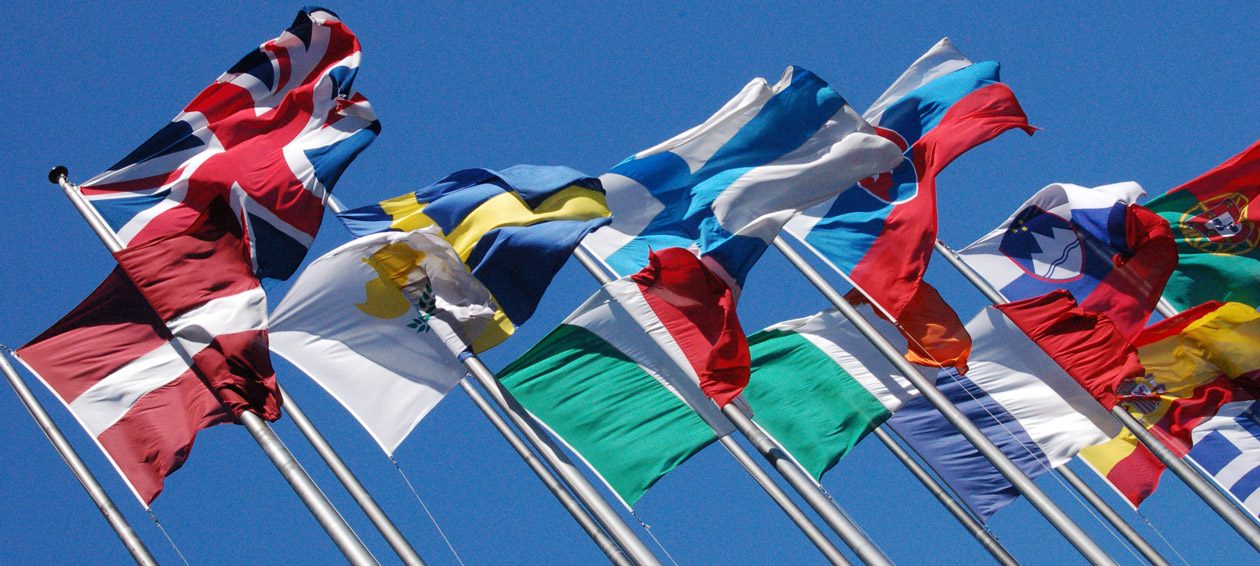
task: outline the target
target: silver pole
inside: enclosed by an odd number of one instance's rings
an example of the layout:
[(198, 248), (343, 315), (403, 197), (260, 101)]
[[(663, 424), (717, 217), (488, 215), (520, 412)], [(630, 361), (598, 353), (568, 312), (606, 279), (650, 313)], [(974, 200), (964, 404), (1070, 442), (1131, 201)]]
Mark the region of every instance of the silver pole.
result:
[[(766, 474), (736, 442), (728, 437), (721, 437), (720, 442), (754, 478), (776, 503), (797, 525), (828, 559), (838, 564), (848, 564), (847, 560), (770, 477)], [(841, 537), (864, 561), (874, 565), (891, 565), (888, 560), (847, 517), (840, 513), (838, 507), (824, 497), (810, 481), (807, 489), (802, 490), (793, 480), (798, 478), (783, 475), (813, 507), (809, 494), (814, 493), (826, 501), (826, 506), (814, 508)], [(572, 253), (600, 285), (606, 285), (614, 280), (588, 251), (579, 246)], [(740, 430), (780, 473), (784, 473), (780, 466), (780, 457), (768, 455), (746, 430)], [(756, 431), (763, 447), (771, 441), (745, 417), (749, 431)], [(731, 420), (731, 412), (744, 416), (734, 407), (727, 405), (721, 409)], [(830, 519), (824, 513), (827, 508), (836, 511)], [(794, 462), (790, 462), (788, 467), (799, 471)], [(732, 420), (737, 429), (739, 424)], [(847, 537), (855, 538), (852, 543)]]
[[(378, 563), (353, 531), (311, 479), (267, 423), (254, 413), (246, 411), (241, 414), (239, 419), (327, 533), (349, 562), (356, 565), (374, 565)], [(49, 180), (58, 184), (106, 247), (113, 254), (125, 247), (96, 210), (86, 200), (75, 185), (68, 181), (66, 167), (58, 166), (49, 173)], [(174, 339), (170, 344), (200, 378), (204, 379), (188, 352)]]
[(1120, 405), (1116, 405), (1110, 410), (1162, 463), (1179, 478), (1245, 540), (1254, 548), (1260, 552), (1260, 528), (1245, 515), (1225, 497), (1208, 483), (1143, 426), (1139, 421)]
[(934, 384), (917, 371), (890, 342), (886, 339), (815, 270), (780, 237), (775, 237), (774, 246), (850, 321), (920, 392), (994, 467), (1093, 565), (1115, 565), (1115, 561), (1109, 556), (989, 439), (937, 389)]
[(475, 355), (464, 357), (463, 362), (474, 378), (515, 425), (525, 438), (558, 474), (563, 481), (579, 500), (583, 502), (608, 533), (626, 552), (636, 562), (642, 566), (661, 566), (661, 563), (579, 470), (561, 451), (534, 420), (496, 379), (493, 374)]
[(0, 367), (23, 404), (84, 488), (137, 564), (143, 566), (156, 566), (157, 562), (134, 531), (103, 488), (35, 396), (5, 356), (0, 356)]
[[(1110, 410), (1160, 461), (1180, 478), (1249, 543), (1260, 551), (1260, 529), (1201, 476), (1196, 473), (1183, 461), (1174, 454), (1123, 408), (1118, 405)], [(937, 251), (994, 304), (1003, 304), (1009, 301), (958, 256), (956, 252), (939, 240), (934, 244)], [(1167, 563), (1148, 543), (1117, 516), (1117, 521), (1112, 521), (1113, 511), (1104, 502), (1102, 507), (1095, 506), (1144, 556), (1154, 564), (1156, 559)], [(1176, 312), (1168, 304), (1156, 306), (1164, 316), (1175, 316)], [(1095, 498), (1101, 501), (1100, 497), (1081, 482), (1088, 492), (1079, 490), (1092, 504)], [(1152, 555), (1148, 555), (1144, 548), (1150, 549)], [(1077, 484), (1068, 478), (1069, 483)]]
[(1064, 465), (1055, 469), (1075, 490), (1083, 496), (1088, 503), (1101, 513), (1108, 522), (1119, 531), (1124, 538), (1153, 566), (1171, 566), (1169, 562), (1131, 526), (1121, 518), (1119, 514), (1107, 503), (1071, 469)]
[(516, 453), (520, 456), (581, 527), (592, 539), (613, 564), (620, 566), (634, 566), (634, 564), (616, 544), (588, 514), (578, 501), (569, 493), (555, 476), (535, 455), (520, 437), (490, 405), (483, 395), (466, 379), (460, 381), (461, 387), (498, 431), (508, 442)]
[(807, 473), (774, 442), (769, 435), (756, 426), (750, 418), (732, 404), (722, 406), (722, 412), (749, 441), (809, 505), (840, 537), (843, 542), (853, 550), (860, 560), (869, 566), (892, 566), (892, 561), (852, 521), (835, 502), (825, 496)]
[[(558, 481), (553, 473), (542, 464), (526, 446), (523, 441), (489, 405), (485, 398), (465, 380), (461, 380), (460, 384), (473, 401), (527, 464), (612, 562), (620, 566), (634, 566), (619, 546), (599, 526), (586, 511)], [(337, 214), (345, 210), (344, 205), (330, 192), (323, 203), (332, 213)], [(642, 543), (638, 541), (643, 553), (656, 560)], [(651, 564), (659, 564), (659, 562), (645, 562), (644, 566)], [(500, 404), (504, 411), (508, 412), (504, 405)], [(630, 536), (636, 536), (627, 528)]]
[(1019, 562), (988, 532), (980, 522), (976, 519), (958, 502), (953, 498), (945, 488), (902, 447), (884, 427), (879, 427), (872, 432), (888, 449), (928, 490), (981, 545), (1003, 566), (1019, 566)]
[(283, 387), (278, 385), (284, 401), (283, 406), (295, 425), (311, 444), (323, 460), (404, 563), (409, 566), (424, 566), (424, 562), (413, 547), (324, 437), (302, 411), (295, 400)]

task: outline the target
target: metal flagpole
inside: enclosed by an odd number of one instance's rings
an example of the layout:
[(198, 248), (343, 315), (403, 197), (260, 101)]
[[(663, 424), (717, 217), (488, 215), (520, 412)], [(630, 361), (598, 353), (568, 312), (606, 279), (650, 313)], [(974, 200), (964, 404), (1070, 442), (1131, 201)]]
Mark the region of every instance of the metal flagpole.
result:
[[(891, 566), (891, 562), (883, 553), (839, 508), (837, 504), (825, 497), (804, 471), (775, 447), (773, 441), (736, 407), (729, 404), (720, 409), (732, 423), (755, 447), (858, 556), (865, 563), (872, 566)], [(720, 441), (736, 458), (823, 553), (833, 560), (846, 560), (821, 532), (769, 476), (760, 468), (734, 439), (722, 436)], [(590, 253), (580, 246), (572, 254), (602, 286), (614, 280)]]
[[(244, 411), (238, 419), (245, 427), (350, 563), (356, 565), (374, 565), (378, 563), (351, 528), (332, 505), (266, 422), (254, 412)], [(77, 186), (68, 181), (66, 167), (59, 166), (50, 171), (49, 180), (59, 186), (112, 254), (125, 248), (117, 236), (79, 191)], [(205, 380), (192, 358), (177, 340), (171, 340), (170, 344), (198, 376)]]
[[(1131, 432), (1167, 467), (1246, 540), (1255, 549), (1260, 550), (1260, 528), (1203, 478), (1191, 469), (1189, 465), (1179, 458), (1121, 406), (1117, 404), (1110, 412)], [(960, 258), (954, 250), (938, 240), (935, 245), (938, 252), (994, 304), (1010, 302)], [(1164, 316), (1173, 316), (1175, 312), (1165, 312), (1166, 305), (1156, 306)], [(1146, 556), (1146, 552), (1132, 540), (1128, 539)]]
[[(628, 549), (635, 562), (643, 566), (659, 566), (660, 562), (634, 533), (593, 488), (586, 495), (574, 488), (574, 495), (596, 514), (597, 524), (557, 481), (555, 475), (539, 462), (524, 444), (522, 438), (508, 426), (490, 406), (484, 397), (465, 380), (461, 380), (461, 386), (497, 429), (570, 513), (613, 563), (620, 565), (626, 564), (628, 560), (622, 548)], [(504, 412), (512, 416), (531, 444), (561, 475), (566, 484), (573, 488), (574, 478), (564, 478), (562, 466), (550, 458), (527, 428), (521, 425), (504, 404), (496, 398), (496, 402)], [(334, 215), (344, 211), (344, 206), (335, 196), (328, 194), (324, 204)], [(608, 511), (605, 516), (600, 516), (596, 506), (602, 504)], [(622, 528), (610, 527), (610, 523), (619, 523)], [(609, 530), (607, 534), (600, 527), (601, 523)], [(595, 500), (588, 499), (593, 495)]]
[(424, 566), (424, 562), (413, 547), (341, 458), (300, 408), (295, 400), (283, 387), (278, 384), (283, 401), (283, 407), (299, 430), (306, 438), (399, 557), (407, 566)]
[(461, 360), (475, 379), (504, 413), (509, 417), (524, 437), (558, 474), (561, 479), (586, 506), (609, 534), (640, 566), (662, 566), (660, 562), (578, 469), (562, 452), (508, 391), (502, 387), (493, 374), (475, 355), (467, 355)]
[(938, 500), (973, 537), (1003, 566), (1019, 566), (1019, 562), (985, 529), (983, 525), (952, 497), (949, 492), (894, 439), (892, 435), (881, 426), (873, 430), (874, 434), (888, 449)]
[(106, 491), (102, 487), (37, 399), (6, 357), (0, 354), (0, 367), (21, 401), (92, 499), (102, 514), (138, 565), (145, 566), (157, 566), (157, 562), (120, 512)]
[(564, 487), (556, 477), (528, 447), (525, 443), (471, 383), (465, 379), (460, 381), (460, 385), (476, 405), (550, 491), (612, 562), (618, 566), (636, 566), (579, 503)]
[(774, 245), (846, 318), (866, 338), (917, 388), (927, 401), (933, 405), (998, 470), (1092, 565), (1116, 565), (1115, 561), (1073, 521), (989, 439), (927, 379), (915, 369), (891, 343), (886, 339), (781, 237), (775, 237)]
[[(1169, 564), (1167, 560), (1111, 507), (1099, 494), (1090, 487), (1072, 470), (1065, 465), (1054, 469), (1063, 478), (1079, 493), (1145, 558), (1155, 566), (1164, 566)], [(955, 251), (937, 239), (935, 243), (936, 251), (987, 298), (994, 305), (1004, 304), (1010, 301), (960, 258)]]

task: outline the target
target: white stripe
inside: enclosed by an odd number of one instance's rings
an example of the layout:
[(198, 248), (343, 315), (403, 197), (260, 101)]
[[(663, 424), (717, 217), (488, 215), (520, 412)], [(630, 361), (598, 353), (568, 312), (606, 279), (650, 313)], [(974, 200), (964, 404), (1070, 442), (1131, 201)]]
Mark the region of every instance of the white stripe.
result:
[(590, 252), (603, 261), (634, 240), (665, 207), (646, 187), (630, 178), (612, 173), (605, 173), (598, 178), (606, 192), (606, 200), (609, 210), (615, 211), (610, 224), (598, 228), (583, 239), (582, 245), (588, 248)]
[[(139, 399), (173, 381), (188, 370), (190, 360), (184, 359), (174, 346), (169, 342), (125, 365), (95, 384), (67, 405), (92, 436), (98, 436), (122, 418)], [(214, 300), (168, 322), (168, 326), (188, 355), (193, 356), (208, 346), (215, 336), (265, 328), (265, 295), (260, 287), (239, 294)]]
[(954, 47), (948, 38), (943, 38), (910, 66), (863, 114), (864, 118), (873, 125), (878, 125), (886, 108), (914, 90), (940, 77), (969, 66), (973, 63)]

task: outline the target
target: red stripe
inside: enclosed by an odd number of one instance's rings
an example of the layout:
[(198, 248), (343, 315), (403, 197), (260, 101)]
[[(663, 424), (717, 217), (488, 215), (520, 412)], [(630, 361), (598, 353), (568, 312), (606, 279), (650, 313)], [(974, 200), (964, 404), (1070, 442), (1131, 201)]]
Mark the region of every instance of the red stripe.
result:
[(1209, 315), (1224, 305), (1216, 301), (1210, 301), (1179, 313), (1174, 317), (1166, 319), (1148, 327), (1139, 334), (1134, 340), (1134, 346), (1140, 348), (1159, 341), (1181, 334), (1191, 324)]
[(122, 250), (114, 254), (121, 267), (138, 287), (163, 320), (170, 320), (213, 299), (231, 296), (260, 286), (246, 258), (241, 230), (230, 208), (220, 199), (216, 199), (191, 227), (170, 237), (151, 241)]
[(119, 421), (98, 436), (98, 440), (147, 505), (162, 491), (163, 479), (182, 466), (188, 456), (198, 430), (232, 420), (213, 395), (190, 370), (170, 383), (142, 397)]
[[(1200, 176), (1172, 190), (1169, 194), (1178, 191), (1188, 191), (1199, 200), (1204, 200), (1217, 195), (1233, 192), (1239, 192), (1252, 199), (1260, 194), (1260, 142), (1256, 142), (1245, 150)], [(1255, 220), (1260, 211), (1249, 210), (1248, 218)]]
[(236, 416), (248, 410), (269, 421), (276, 421), (280, 416), (281, 400), (271, 363), (266, 330), (256, 330), (216, 336), (212, 344), (194, 356), (194, 361), (217, 393), (223, 404)]
[(116, 268), (97, 289), (77, 307), (46, 331), (18, 350), (19, 356), (28, 364), (69, 404), (85, 391), (123, 366), (165, 344), (170, 336), (163, 322), (120, 270)]
[(1107, 480), (1133, 505), (1137, 506), (1157, 488), (1159, 477), (1165, 467), (1147, 448), (1139, 443), (1135, 445), (1133, 452), (1118, 462), (1106, 475)]
[(682, 350), (699, 379), (701, 389), (721, 407), (740, 394), (749, 381), (750, 357), (746, 338), (736, 316), (733, 294), (725, 282), (703, 265), (695, 255), (681, 248), (668, 248), (651, 254), (649, 266), (632, 276), (650, 307)]
[(884, 221), (881, 233), (852, 272), (851, 277), (873, 300), (898, 318), (911, 300), (927, 266), (937, 234), (936, 175), (961, 154), (1013, 128), (1020, 128), (1031, 135), (1034, 131), (1010, 89), (1004, 84), (994, 83), (973, 91), (952, 105), (937, 125), (913, 145), (911, 154), (918, 177), (918, 194), (910, 200), (895, 206)]
[(84, 195), (89, 196), (104, 194), (113, 194), (117, 192), (143, 191), (157, 188), (172, 183), (182, 175), (186, 167), (182, 166), (172, 172), (146, 177), (90, 186), (83, 184), (80, 188)]
[(1131, 204), (1126, 211), (1126, 244), (1135, 253), (1129, 258), (1119, 257), (1115, 259), (1123, 263), (1111, 271), (1090, 294), (1081, 301), (1080, 306), (1087, 311), (1105, 313), (1126, 338), (1133, 339), (1142, 331), (1154, 310), (1166, 283), (1178, 263), (1177, 245), (1167, 221), (1144, 207)]

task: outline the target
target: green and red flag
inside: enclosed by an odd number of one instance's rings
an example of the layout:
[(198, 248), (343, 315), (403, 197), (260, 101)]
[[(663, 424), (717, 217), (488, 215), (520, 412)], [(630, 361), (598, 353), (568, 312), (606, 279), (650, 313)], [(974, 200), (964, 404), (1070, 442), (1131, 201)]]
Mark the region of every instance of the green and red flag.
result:
[(1168, 220), (1177, 242), (1180, 263), (1168, 282), (1163, 296), (1180, 311), (1209, 301), (1240, 302), (1255, 307), (1260, 305), (1260, 231), (1256, 224), (1260, 209), (1251, 209), (1250, 204), (1260, 193), (1260, 141), (1204, 174), (1147, 203), (1146, 207)]

